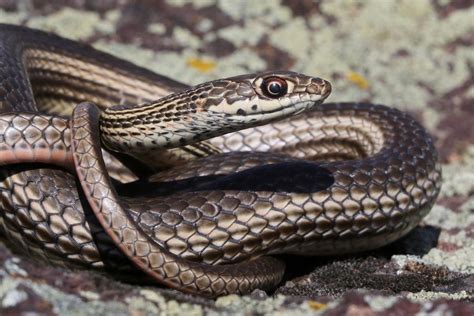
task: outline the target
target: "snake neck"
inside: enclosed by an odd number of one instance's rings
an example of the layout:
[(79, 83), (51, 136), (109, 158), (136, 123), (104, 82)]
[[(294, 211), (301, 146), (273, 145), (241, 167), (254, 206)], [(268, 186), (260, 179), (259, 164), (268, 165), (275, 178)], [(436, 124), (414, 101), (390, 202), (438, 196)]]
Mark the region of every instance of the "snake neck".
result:
[[(102, 142), (109, 150), (135, 153), (136, 154), (155, 149), (169, 149), (194, 143), (232, 130), (232, 120), (228, 115), (220, 113), (209, 114), (198, 110), (194, 102), (184, 103), (172, 100), (160, 101), (131, 109), (114, 108), (101, 112), (100, 125)], [(221, 124), (228, 121), (227, 125)]]

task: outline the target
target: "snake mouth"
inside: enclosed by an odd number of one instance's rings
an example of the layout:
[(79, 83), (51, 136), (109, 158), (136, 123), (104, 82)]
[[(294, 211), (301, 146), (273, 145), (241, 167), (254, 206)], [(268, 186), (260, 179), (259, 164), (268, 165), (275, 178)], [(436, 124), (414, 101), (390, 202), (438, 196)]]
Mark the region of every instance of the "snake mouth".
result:
[[(260, 117), (263, 115), (270, 115), (278, 113), (283, 113), (283, 117), (292, 114), (299, 114), (304, 111), (310, 109), (314, 106), (318, 105), (323, 102), (326, 98), (326, 96), (313, 94), (309, 95), (304, 93), (295, 93), (294, 95), (286, 98), (282, 100), (274, 100), (274, 102), (278, 102), (279, 106), (275, 106), (273, 109), (265, 110), (261, 110), (255, 113), (241, 109), (237, 110), (237, 115), (229, 115), (233, 117), (246, 118)], [(292, 97), (294, 98), (296, 95), (300, 100), (296, 102), (292, 101)], [(293, 109), (293, 111), (289, 111), (287, 110)]]
[(290, 115), (297, 115), (311, 109), (315, 106), (321, 104), (324, 100), (323, 96), (319, 96), (319, 98), (315, 98), (306, 100), (296, 103), (291, 103), (291, 104), (274, 109), (265, 111), (261, 111), (257, 113), (247, 113), (237, 116), (242, 119), (252, 119), (259, 118), (263, 121), (261, 116), (266, 116), (270, 119), (274, 119), (286, 117)]

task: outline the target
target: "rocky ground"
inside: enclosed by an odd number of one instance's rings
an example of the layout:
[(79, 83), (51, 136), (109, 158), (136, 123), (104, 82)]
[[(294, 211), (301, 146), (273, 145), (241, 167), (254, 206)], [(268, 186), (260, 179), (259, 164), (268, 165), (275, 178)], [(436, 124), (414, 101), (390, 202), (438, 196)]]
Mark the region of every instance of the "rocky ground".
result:
[(269, 69), (291, 69), (329, 79), (333, 85), (332, 101), (364, 100), (398, 107), (415, 115), (434, 135), (443, 165), (444, 185), (436, 205), (420, 226), (404, 239), (377, 251), (344, 258), (306, 259), (287, 257), (288, 272), (282, 285), (273, 293), (255, 292), (245, 298), (232, 295), (212, 301), (156, 287), (126, 284), (94, 272), (67, 270), (42, 264), (14, 254), (0, 242), (0, 315), (39, 314), (85, 315), (212, 314), (318, 314), (333, 315), (346, 313), (352, 315), (401, 314), (474, 315), (474, 111), (474, 6), (471, 0), (309, 1), (244, 1), (186, 0), (150, 1), (114, 0), (91, 1), (0, 0), (0, 22), (18, 24), (55, 32), (63, 36), (82, 41), (178, 80), (192, 84), (225, 76)]

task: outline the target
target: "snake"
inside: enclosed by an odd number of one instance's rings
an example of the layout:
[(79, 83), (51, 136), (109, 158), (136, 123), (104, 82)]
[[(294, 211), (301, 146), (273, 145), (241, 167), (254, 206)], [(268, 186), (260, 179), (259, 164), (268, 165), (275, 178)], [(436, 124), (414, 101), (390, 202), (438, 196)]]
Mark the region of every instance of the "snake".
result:
[(348, 254), (382, 247), (404, 236), (413, 229), (432, 208), (441, 187), (441, 170), (433, 140), (426, 130), (409, 114), (387, 106), (363, 102), (323, 103), (333, 89), (327, 80), (288, 71), (270, 71), (215, 80), (194, 86), (186, 85), (80, 43), (41, 31), (13, 25), (0, 25), (0, 234), (13, 250), (56, 265), (94, 269), (120, 275), (136, 276), (185, 292), (209, 297), (249, 293), (256, 289), (271, 290), (280, 283), (286, 269), (280, 254), (319, 256)]

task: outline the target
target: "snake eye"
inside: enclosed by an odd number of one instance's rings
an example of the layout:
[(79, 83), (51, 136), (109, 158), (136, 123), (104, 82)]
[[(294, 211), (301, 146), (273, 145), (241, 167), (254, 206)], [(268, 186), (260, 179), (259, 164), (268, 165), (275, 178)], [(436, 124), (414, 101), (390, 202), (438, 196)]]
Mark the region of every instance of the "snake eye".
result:
[(264, 80), (261, 86), (262, 91), (267, 97), (274, 98), (278, 98), (282, 96), (287, 93), (287, 85), (286, 81), (280, 78), (276, 77), (269, 77)]

